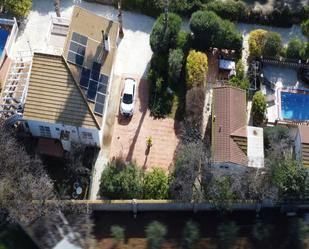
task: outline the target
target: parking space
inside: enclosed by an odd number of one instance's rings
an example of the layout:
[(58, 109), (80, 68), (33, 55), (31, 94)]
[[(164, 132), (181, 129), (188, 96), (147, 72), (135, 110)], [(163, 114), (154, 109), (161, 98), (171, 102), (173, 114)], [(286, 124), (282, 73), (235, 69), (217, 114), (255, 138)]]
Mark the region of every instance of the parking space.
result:
[[(178, 124), (174, 120), (169, 118), (163, 119), (155, 119), (150, 116), (150, 112), (148, 109), (148, 85), (146, 80), (143, 79), (138, 81), (137, 90), (137, 95), (135, 100), (134, 115), (130, 118), (125, 118), (118, 112), (117, 116), (116, 114), (110, 153), (110, 159), (120, 156), (124, 158), (127, 161), (136, 161), (137, 164), (147, 170), (153, 167), (162, 167), (167, 171), (173, 160), (176, 147), (179, 141), (176, 134)], [(148, 137), (152, 138), (152, 146), (149, 151), (147, 148), (146, 141)]]

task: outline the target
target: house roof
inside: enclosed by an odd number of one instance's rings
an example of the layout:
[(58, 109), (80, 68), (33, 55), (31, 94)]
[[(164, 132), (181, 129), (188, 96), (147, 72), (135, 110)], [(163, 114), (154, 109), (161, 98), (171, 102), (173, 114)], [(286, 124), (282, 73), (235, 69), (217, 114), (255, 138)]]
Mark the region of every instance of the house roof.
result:
[(88, 128), (101, 128), (88, 105), (79, 87), (74, 80), (65, 60), (62, 56), (49, 55), (45, 54), (35, 53), (33, 59), (28, 91), (23, 114), (24, 118), (27, 119), (49, 122)]
[[(79, 34), (88, 38), (85, 52), (84, 61), (82, 66), (91, 69), (94, 61), (102, 64), (100, 71), (100, 73), (112, 78), (113, 64), (115, 58), (116, 52), (119, 27), (119, 23), (106, 19), (106, 18), (95, 14), (77, 6), (75, 6), (73, 11), (70, 25), (63, 51), (63, 56), (67, 61), (73, 33)], [(81, 73), (81, 67), (68, 62), (69, 67), (76, 82), (80, 83)], [(102, 33), (109, 38), (109, 50), (108, 52), (104, 50)], [(87, 101), (93, 113), (94, 113), (94, 106), (93, 102)], [(94, 114), (101, 125), (102, 121), (101, 116)], [(86, 90), (83, 90), (83, 94), (87, 96)]]
[(212, 115), (213, 119), (212, 124), (212, 160), (216, 163), (233, 163), (241, 165), (248, 165), (248, 159), (245, 152), (241, 149), (233, 139), (233, 134), (237, 136), (241, 135), (241, 138), (244, 134), (244, 128), (246, 125), (246, 91), (230, 86), (225, 86), (223, 87), (217, 87), (213, 89), (213, 102)]

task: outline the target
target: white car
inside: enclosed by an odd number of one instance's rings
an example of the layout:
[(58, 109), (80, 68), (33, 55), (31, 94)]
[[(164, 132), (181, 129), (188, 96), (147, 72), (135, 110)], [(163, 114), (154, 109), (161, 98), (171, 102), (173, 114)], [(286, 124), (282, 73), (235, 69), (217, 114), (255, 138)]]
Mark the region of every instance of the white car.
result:
[(135, 93), (136, 83), (135, 79), (130, 78), (126, 78), (124, 82), (124, 88), (122, 92), (120, 107), (120, 113), (125, 116), (131, 116), (133, 115), (134, 107)]

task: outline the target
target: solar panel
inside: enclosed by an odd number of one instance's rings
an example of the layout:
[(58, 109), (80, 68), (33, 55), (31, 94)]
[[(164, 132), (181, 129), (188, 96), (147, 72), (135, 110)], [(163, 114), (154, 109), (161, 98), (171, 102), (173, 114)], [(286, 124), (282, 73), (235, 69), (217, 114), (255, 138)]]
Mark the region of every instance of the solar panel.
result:
[(89, 89), (94, 91), (97, 92), (98, 84), (98, 82), (91, 80), (90, 79), (89, 88)]
[(94, 108), (94, 112), (97, 114), (102, 116), (104, 111), (104, 104), (96, 103)]
[(77, 54), (71, 51), (69, 51), (67, 60), (72, 63), (77, 65), (82, 66), (83, 64), (84, 56)]
[(104, 104), (105, 102), (105, 95), (98, 93), (97, 92), (96, 103)]
[(92, 70), (100, 72), (102, 66), (103, 65), (97, 62), (93, 62)]
[(91, 75), (91, 79), (95, 80), (96, 81), (100, 80), (99, 79), (100, 73), (101, 72), (92, 70)]
[(74, 41), (81, 44), (82, 45), (86, 46), (87, 44), (87, 40), (89, 39), (85, 36), (79, 34), (75, 32), (73, 32), (72, 37), (72, 41)]
[(90, 76), (91, 70), (84, 67), (82, 69), (82, 74), (81, 72), (82, 76), (87, 77), (89, 78)]
[(88, 89), (89, 85), (89, 78), (82, 76), (80, 80), (80, 86), (84, 88)]
[(103, 74), (100, 74), (99, 81), (99, 82), (103, 84), (108, 85), (108, 83), (109, 77)]
[(95, 101), (96, 93), (97, 93), (96, 90), (92, 89), (89, 88), (87, 92), (87, 99), (94, 102)]
[(107, 85), (99, 84), (98, 87), (98, 92), (101, 93), (102, 93), (106, 94), (107, 90)]

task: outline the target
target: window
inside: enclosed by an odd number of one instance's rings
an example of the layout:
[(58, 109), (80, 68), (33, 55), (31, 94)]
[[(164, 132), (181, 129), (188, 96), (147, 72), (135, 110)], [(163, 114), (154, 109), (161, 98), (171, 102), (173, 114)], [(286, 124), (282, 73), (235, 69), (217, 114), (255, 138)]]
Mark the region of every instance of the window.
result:
[(62, 140), (69, 140), (70, 138), (70, 132), (68, 131), (61, 131), (60, 138)]
[(82, 132), (82, 139), (87, 139), (92, 140), (93, 138), (92, 133), (90, 132)]
[(51, 137), (51, 132), (50, 127), (44, 126), (39, 126), (40, 132), (40, 136), (45, 137)]

